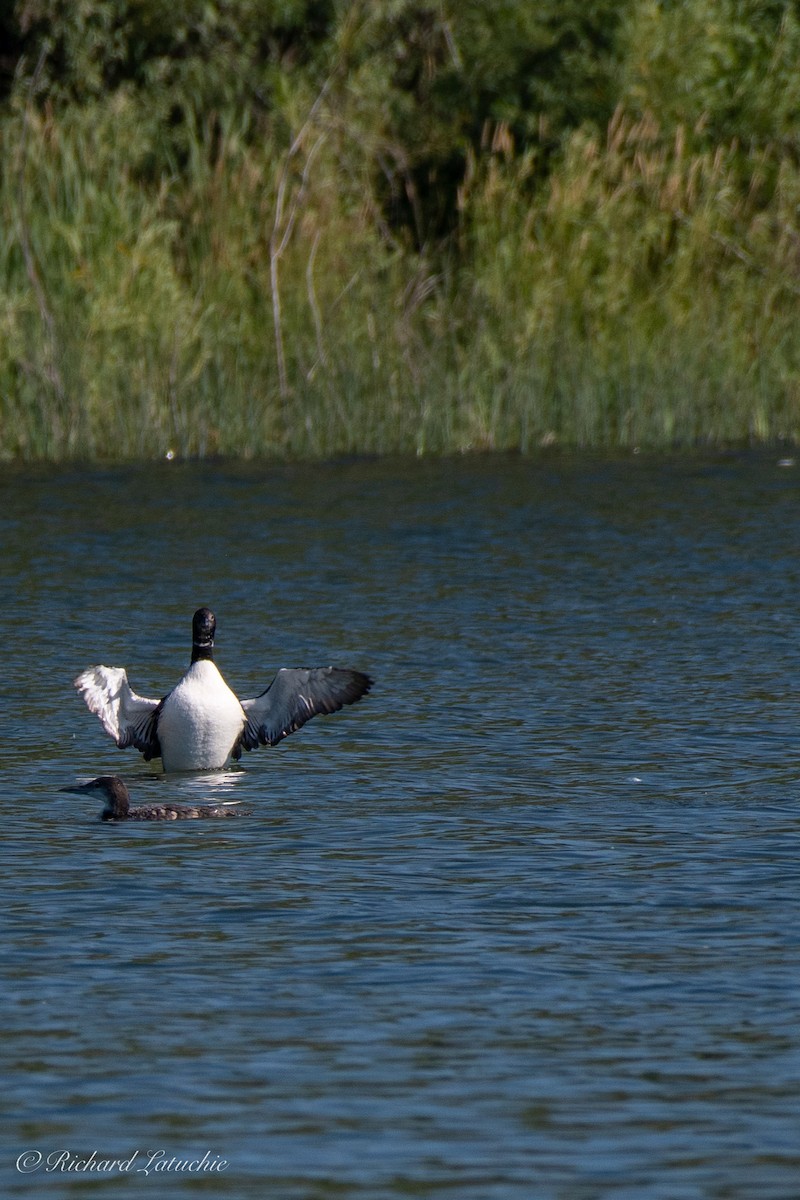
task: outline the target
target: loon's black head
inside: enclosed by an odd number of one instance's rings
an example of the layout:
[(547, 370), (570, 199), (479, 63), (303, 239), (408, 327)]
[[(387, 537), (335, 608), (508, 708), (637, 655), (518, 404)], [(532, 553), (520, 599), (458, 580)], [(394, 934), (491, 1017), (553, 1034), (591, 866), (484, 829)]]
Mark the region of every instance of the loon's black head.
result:
[(205, 606), (196, 611), (193, 617), (192, 630), (193, 634), (192, 657), (192, 663), (200, 658), (213, 658), (214, 637), (216, 625), (216, 620), (212, 611)]

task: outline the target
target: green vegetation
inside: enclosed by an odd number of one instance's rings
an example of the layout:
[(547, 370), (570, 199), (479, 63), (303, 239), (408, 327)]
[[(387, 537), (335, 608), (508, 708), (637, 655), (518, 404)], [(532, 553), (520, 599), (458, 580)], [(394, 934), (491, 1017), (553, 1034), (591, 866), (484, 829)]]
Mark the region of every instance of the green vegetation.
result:
[(25, 459), (205, 455), (330, 456), (345, 453), (445, 453), (473, 449), (534, 449), (542, 445), (657, 447), (800, 440), (800, 3), (741, 0), (257, 0), (20, 0), (0, 21), (0, 276), (0, 457)]

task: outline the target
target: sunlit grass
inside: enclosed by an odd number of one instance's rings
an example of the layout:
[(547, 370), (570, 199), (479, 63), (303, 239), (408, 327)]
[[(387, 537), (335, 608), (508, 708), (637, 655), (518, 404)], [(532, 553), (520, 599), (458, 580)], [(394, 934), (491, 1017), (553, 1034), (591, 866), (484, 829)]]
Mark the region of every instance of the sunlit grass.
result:
[(737, 147), (693, 154), (681, 137), (666, 142), (652, 121), (616, 117), (605, 137), (576, 133), (547, 184), (499, 128), (462, 187), (459, 246), (421, 254), (384, 225), (358, 171), (323, 124), (310, 127), (292, 155), (278, 142), (249, 146), (229, 120), (211, 160), (199, 135), (180, 168), (152, 176), (147, 118), (133, 98), (121, 95), (60, 116), (22, 111), (2, 129), (5, 170), (0, 183), (0, 454), (7, 459), (144, 458), (162, 456), (328, 457), (341, 454), (437, 454), (495, 449), (531, 452), (540, 447), (664, 447), (799, 439), (797, 320), (800, 178), (791, 162), (771, 163), (772, 191), (763, 203), (765, 166), (753, 161), (748, 182)]

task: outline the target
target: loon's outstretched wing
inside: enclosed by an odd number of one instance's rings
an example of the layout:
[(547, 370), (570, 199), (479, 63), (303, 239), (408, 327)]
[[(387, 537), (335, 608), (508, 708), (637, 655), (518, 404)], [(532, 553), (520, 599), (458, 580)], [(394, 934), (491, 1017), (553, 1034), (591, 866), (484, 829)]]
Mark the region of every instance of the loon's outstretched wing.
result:
[(242, 747), (250, 751), (260, 745), (274, 745), (317, 715), (331, 713), (356, 702), (369, 691), (372, 681), (368, 676), (356, 670), (331, 667), (281, 669), (267, 689), (256, 698), (240, 701), (247, 719), (243, 732), (233, 751), (235, 759), (240, 757)]
[(161, 750), (157, 730), (157, 713), (160, 701), (139, 696), (129, 687), (125, 668), (109, 668), (101, 665), (87, 669), (74, 680), (74, 685), (92, 713), (98, 716), (105, 731), (115, 740), (119, 749), (131, 746), (142, 752), (146, 760), (161, 756)]

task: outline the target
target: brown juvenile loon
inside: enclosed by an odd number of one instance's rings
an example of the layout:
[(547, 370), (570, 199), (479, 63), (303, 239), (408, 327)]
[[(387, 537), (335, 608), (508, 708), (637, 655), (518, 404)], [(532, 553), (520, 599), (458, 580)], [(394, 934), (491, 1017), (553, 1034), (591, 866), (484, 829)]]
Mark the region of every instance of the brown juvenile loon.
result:
[(85, 792), (97, 793), (106, 801), (101, 816), (102, 821), (123, 820), (167, 820), (235, 817), (252, 814), (252, 810), (242, 809), (233, 804), (185, 805), (159, 804), (131, 807), (129, 791), (123, 780), (117, 776), (101, 776), (85, 784), (68, 787), (61, 790), (81, 794)]
[(119, 748), (134, 747), (148, 760), (161, 757), (164, 772), (218, 769), (259, 745), (274, 745), (318, 714), (332, 713), (359, 700), (371, 688), (372, 680), (365, 673), (352, 669), (329, 667), (280, 669), (267, 689), (254, 698), (240, 701), (227, 685), (213, 661), (216, 616), (206, 607), (194, 613), (191, 665), (173, 689), (160, 700), (141, 697), (130, 688), (125, 669), (94, 666), (77, 677), (73, 684)]

